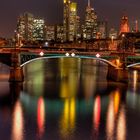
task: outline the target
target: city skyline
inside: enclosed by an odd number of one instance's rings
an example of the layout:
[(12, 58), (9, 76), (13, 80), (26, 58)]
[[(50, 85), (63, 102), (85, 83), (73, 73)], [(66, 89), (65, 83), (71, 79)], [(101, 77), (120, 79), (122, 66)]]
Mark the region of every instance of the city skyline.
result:
[[(63, 21), (63, 0), (52, 0), (44, 1), (46, 0), (38, 1), (32, 1), (34, 0), (28, 1), (19, 1), (15, 0), (11, 2), (6, 0), (1, 2), (2, 7), (1, 7), (0, 11), (0, 16), (1, 20), (0, 25), (0, 36), (3, 37), (11, 37), (16, 27), (16, 25), (17, 19), (19, 15), (25, 12), (29, 12), (34, 14), (34, 15), (39, 17), (44, 18), (47, 24), (55, 24), (62, 23)], [(140, 2), (135, 0), (129, 0), (125, 1), (117, 0), (113, 1), (109, 0), (106, 0), (106, 2), (102, 2), (101, 0), (91, 0), (91, 5), (95, 10), (98, 16), (98, 19), (103, 20), (107, 20), (109, 25), (109, 29), (111, 27), (119, 28), (121, 16), (125, 14), (128, 16), (131, 27), (134, 25), (134, 21), (137, 19), (139, 22), (140, 18), (138, 11)], [(77, 2), (78, 6), (78, 14), (81, 18), (82, 21), (84, 18), (85, 13), (85, 9), (88, 3), (88, 0), (70, 0), (73, 2)]]

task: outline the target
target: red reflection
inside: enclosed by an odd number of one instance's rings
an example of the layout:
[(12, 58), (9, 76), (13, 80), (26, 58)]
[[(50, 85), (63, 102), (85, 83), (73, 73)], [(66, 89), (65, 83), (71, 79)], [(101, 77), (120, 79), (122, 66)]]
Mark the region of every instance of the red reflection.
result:
[(97, 130), (98, 130), (100, 122), (100, 118), (101, 108), (101, 101), (100, 96), (98, 96), (95, 98), (94, 109), (94, 129)]
[(39, 134), (40, 137), (43, 135), (44, 131), (45, 117), (45, 108), (44, 101), (42, 97), (40, 97), (38, 101), (37, 112), (37, 122)]

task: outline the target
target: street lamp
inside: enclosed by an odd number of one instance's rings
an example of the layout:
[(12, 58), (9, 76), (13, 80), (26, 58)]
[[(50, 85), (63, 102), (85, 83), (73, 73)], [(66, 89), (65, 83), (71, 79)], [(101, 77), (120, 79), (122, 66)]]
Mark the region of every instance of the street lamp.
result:
[(125, 69), (125, 53), (126, 47), (126, 43), (125, 36), (126, 38), (125, 34), (122, 34), (122, 47), (123, 51), (122, 58), (123, 69)]
[(125, 50), (125, 34), (122, 34), (122, 47), (124, 53)]

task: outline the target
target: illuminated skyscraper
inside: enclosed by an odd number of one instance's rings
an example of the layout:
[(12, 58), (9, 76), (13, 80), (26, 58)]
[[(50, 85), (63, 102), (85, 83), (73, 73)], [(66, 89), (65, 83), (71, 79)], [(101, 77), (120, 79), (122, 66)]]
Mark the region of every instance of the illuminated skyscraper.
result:
[(28, 13), (25, 13), (19, 17), (17, 25), (17, 31), (22, 39), (23, 40), (28, 41), (33, 40), (33, 27), (34, 19), (32, 14)]
[(129, 32), (130, 30), (129, 26), (128, 17), (127, 16), (123, 16), (121, 19), (120, 30), (120, 34), (123, 33)]
[(77, 18), (76, 20), (77, 16), (77, 3), (72, 2), (71, 4), (70, 2), (70, 15), (69, 28), (69, 41), (74, 41), (76, 38), (76, 32), (77, 26), (76, 28), (77, 22)]
[(45, 38), (45, 23), (44, 19), (38, 18), (33, 18), (35, 17), (31, 14), (29, 13), (25, 13), (19, 17), (17, 25), (17, 32), (22, 40), (23, 41), (29, 41), (44, 40)]
[(69, 19), (70, 7), (70, 0), (64, 0), (64, 4), (63, 15), (63, 19), (64, 33), (64, 41), (68, 41), (69, 39), (69, 34), (68, 36), (69, 32), (69, 23), (70, 17)]
[(44, 19), (34, 19), (33, 26), (33, 40), (44, 40), (45, 38), (45, 23)]
[(64, 0), (64, 15), (63, 19), (64, 33), (64, 41), (74, 41), (74, 40), (76, 37), (76, 25), (77, 25), (76, 23), (77, 19), (76, 21), (77, 13), (77, 3), (71, 2), (69, 1), (71, 0)]
[(84, 39), (90, 40), (91, 39), (96, 38), (97, 30), (97, 16), (94, 10), (94, 8), (92, 8), (90, 4), (90, 0), (88, 0), (88, 6), (86, 8), (85, 21), (85, 25), (84, 29), (83, 34)]

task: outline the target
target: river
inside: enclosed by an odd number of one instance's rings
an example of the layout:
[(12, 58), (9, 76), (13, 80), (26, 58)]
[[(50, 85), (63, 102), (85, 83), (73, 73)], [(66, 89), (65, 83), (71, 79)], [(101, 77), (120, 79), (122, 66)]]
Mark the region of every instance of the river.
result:
[(140, 74), (136, 71), (129, 71), (129, 80), (128, 84), (116, 82), (106, 80), (108, 66), (102, 62), (90, 59), (70, 58), (49, 58), (51, 59), (46, 59), (34, 61), (28, 64), (23, 67), (25, 79), (23, 83), (8, 83), (8, 77), (9, 69), (6, 65), (0, 64), (0, 130), (1, 139), (6, 140), (76, 140), (139, 140), (140, 136), (139, 129), (140, 131), (140, 84), (137, 80), (137, 75)]

